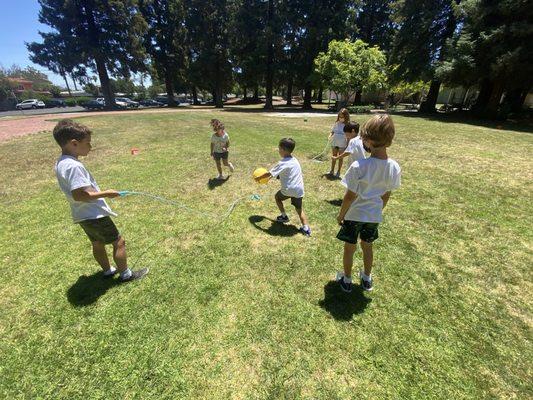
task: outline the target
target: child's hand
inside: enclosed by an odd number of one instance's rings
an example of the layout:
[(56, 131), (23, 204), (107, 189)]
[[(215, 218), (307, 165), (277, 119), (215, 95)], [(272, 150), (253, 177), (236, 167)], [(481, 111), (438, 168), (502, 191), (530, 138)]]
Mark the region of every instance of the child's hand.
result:
[(211, 151), (210, 155), (213, 159), (214, 157), (214, 153), (212, 152)]
[(221, 149), (225, 152), (226, 152), (229, 150), (225, 147), (224, 147)]
[(342, 225), (344, 221), (344, 217), (341, 217), (340, 213), (337, 217), (337, 221), (339, 225)]
[(336, 160), (340, 157), (336, 156), (332, 156), (330, 157), (334, 160)]

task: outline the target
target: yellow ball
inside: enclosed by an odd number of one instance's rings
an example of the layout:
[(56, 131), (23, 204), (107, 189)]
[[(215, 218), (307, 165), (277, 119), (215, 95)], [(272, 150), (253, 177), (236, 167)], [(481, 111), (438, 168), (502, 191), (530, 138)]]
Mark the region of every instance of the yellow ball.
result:
[[(253, 178), (255, 179), (269, 172), (268, 171), (268, 170), (264, 168), (257, 168), (253, 173)], [(262, 179), (255, 182), (257, 182), (261, 184), (264, 184), (268, 183), (269, 179), (270, 178), (264, 178)]]

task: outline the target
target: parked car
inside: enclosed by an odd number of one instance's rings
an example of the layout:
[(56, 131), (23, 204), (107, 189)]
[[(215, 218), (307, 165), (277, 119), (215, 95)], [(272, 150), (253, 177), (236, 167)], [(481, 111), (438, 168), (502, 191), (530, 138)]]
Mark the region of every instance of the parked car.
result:
[(105, 102), (104, 101), (100, 101), (97, 99), (95, 100), (91, 100), (82, 104), (82, 107), (86, 108), (88, 110), (103, 110), (105, 106)]
[[(119, 100), (120, 98), (116, 97), (118, 98), (115, 98), (115, 105), (116, 105), (118, 109), (126, 109), (131, 108), (128, 104), (127, 102)], [(105, 99), (102, 97), (100, 97), (95, 100), (103, 105), (102, 106), (106, 105), (105, 104)]]
[(164, 105), (164, 103), (151, 99), (140, 100), (140, 105), (141, 105), (145, 107), (163, 107)]
[[(168, 97), (166, 96), (158, 96), (154, 99), (157, 101), (164, 104), (164, 105), (168, 105)], [(175, 96), (174, 99), (176, 103), (176, 105), (179, 105), (179, 101)]]
[(44, 102), (46, 107), (50, 108), (57, 107), (66, 107), (66, 103), (64, 100), (58, 99), (49, 99)]
[(28, 99), (28, 100), (21, 101), (23, 102), (17, 104), (16, 107), (18, 110), (27, 109), (45, 108), (45, 104), (44, 102), (37, 99)]
[(139, 102), (137, 102), (125, 97), (116, 97), (115, 100), (116, 104), (118, 102), (122, 102), (126, 103), (128, 109), (129, 108), (138, 108), (139, 106)]

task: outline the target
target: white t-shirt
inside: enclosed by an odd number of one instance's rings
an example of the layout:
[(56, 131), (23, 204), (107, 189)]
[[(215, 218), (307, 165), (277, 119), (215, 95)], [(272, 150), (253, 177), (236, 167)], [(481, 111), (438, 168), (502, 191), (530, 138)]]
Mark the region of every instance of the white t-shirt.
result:
[(349, 168), (342, 181), (342, 185), (351, 191), (357, 194), (357, 197), (349, 209), (345, 216), (345, 220), (364, 222), (371, 222), (378, 223), (382, 221), (382, 213), (383, 203), (381, 197), (384, 193), (399, 188), (401, 181), (401, 170), (399, 164), (390, 158), (385, 160), (369, 157), (354, 162)]
[(332, 130), (333, 134), (331, 147), (332, 146), (333, 147), (345, 148), (347, 144), (346, 142), (346, 138), (344, 132), (344, 128), (345, 124), (341, 122), (337, 122), (333, 125)]
[(355, 161), (366, 158), (366, 156), (361, 137), (357, 136), (349, 141), (347, 146), (345, 150), (346, 153), (350, 153), (349, 159), (349, 163), (350, 165)]
[(281, 189), (281, 193), (290, 197), (300, 198), (304, 196), (304, 191), (303, 176), (300, 164), (295, 157), (290, 156), (284, 158), (268, 172), (274, 177), (280, 177)]
[(214, 144), (213, 151), (216, 153), (223, 153), (228, 150), (224, 150), (224, 149), (229, 141), (229, 136), (225, 131), (223, 136), (219, 136), (214, 133), (211, 138), (211, 142)]
[(100, 190), (94, 179), (81, 162), (72, 156), (62, 155), (55, 164), (55, 171), (60, 188), (65, 195), (71, 207), (71, 212), (74, 224), (84, 220), (101, 218), (107, 216), (116, 216), (117, 214), (112, 211), (104, 199), (97, 199), (90, 202), (75, 201), (72, 196), (71, 192), (76, 189), (84, 187), (92, 187), (96, 192)]

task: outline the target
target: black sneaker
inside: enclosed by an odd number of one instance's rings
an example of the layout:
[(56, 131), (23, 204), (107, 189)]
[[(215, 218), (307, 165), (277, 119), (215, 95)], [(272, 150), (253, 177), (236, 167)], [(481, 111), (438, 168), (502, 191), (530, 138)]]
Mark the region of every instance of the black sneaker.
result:
[(282, 223), (283, 223), (289, 222), (289, 217), (287, 216), (279, 215), (278, 217), (277, 215), (276, 221)]
[(340, 272), (338, 272), (336, 278), (336, 280), (339, 284), (341, 288), (341, 290), (347, 293), (351, 293), (352, 291), (353, 285), (351, 282), (349, 283), (344, 280), (344, 274)]
[(125, 279), (121, 278), (120, 279), (121, 282), (129, 282), (135, 280), (142, 279), (149, 271), (149, 269), (147, 268), (143, 268), (136, 271), (132, 271), (132, 273), (130, 277)]
[(361, 287), (366, 291), (372, 291), (373, 289), (372, 279), (367, 281), (368, 280), (363, 279), (362, 275), (360, 273), (361, 281)]
[(310, 237), (311, 235), (311, 230), (308, 226), (308, 228), (301, 227), (300, 230), (300, 232), (304, 234), (305, 236)]

